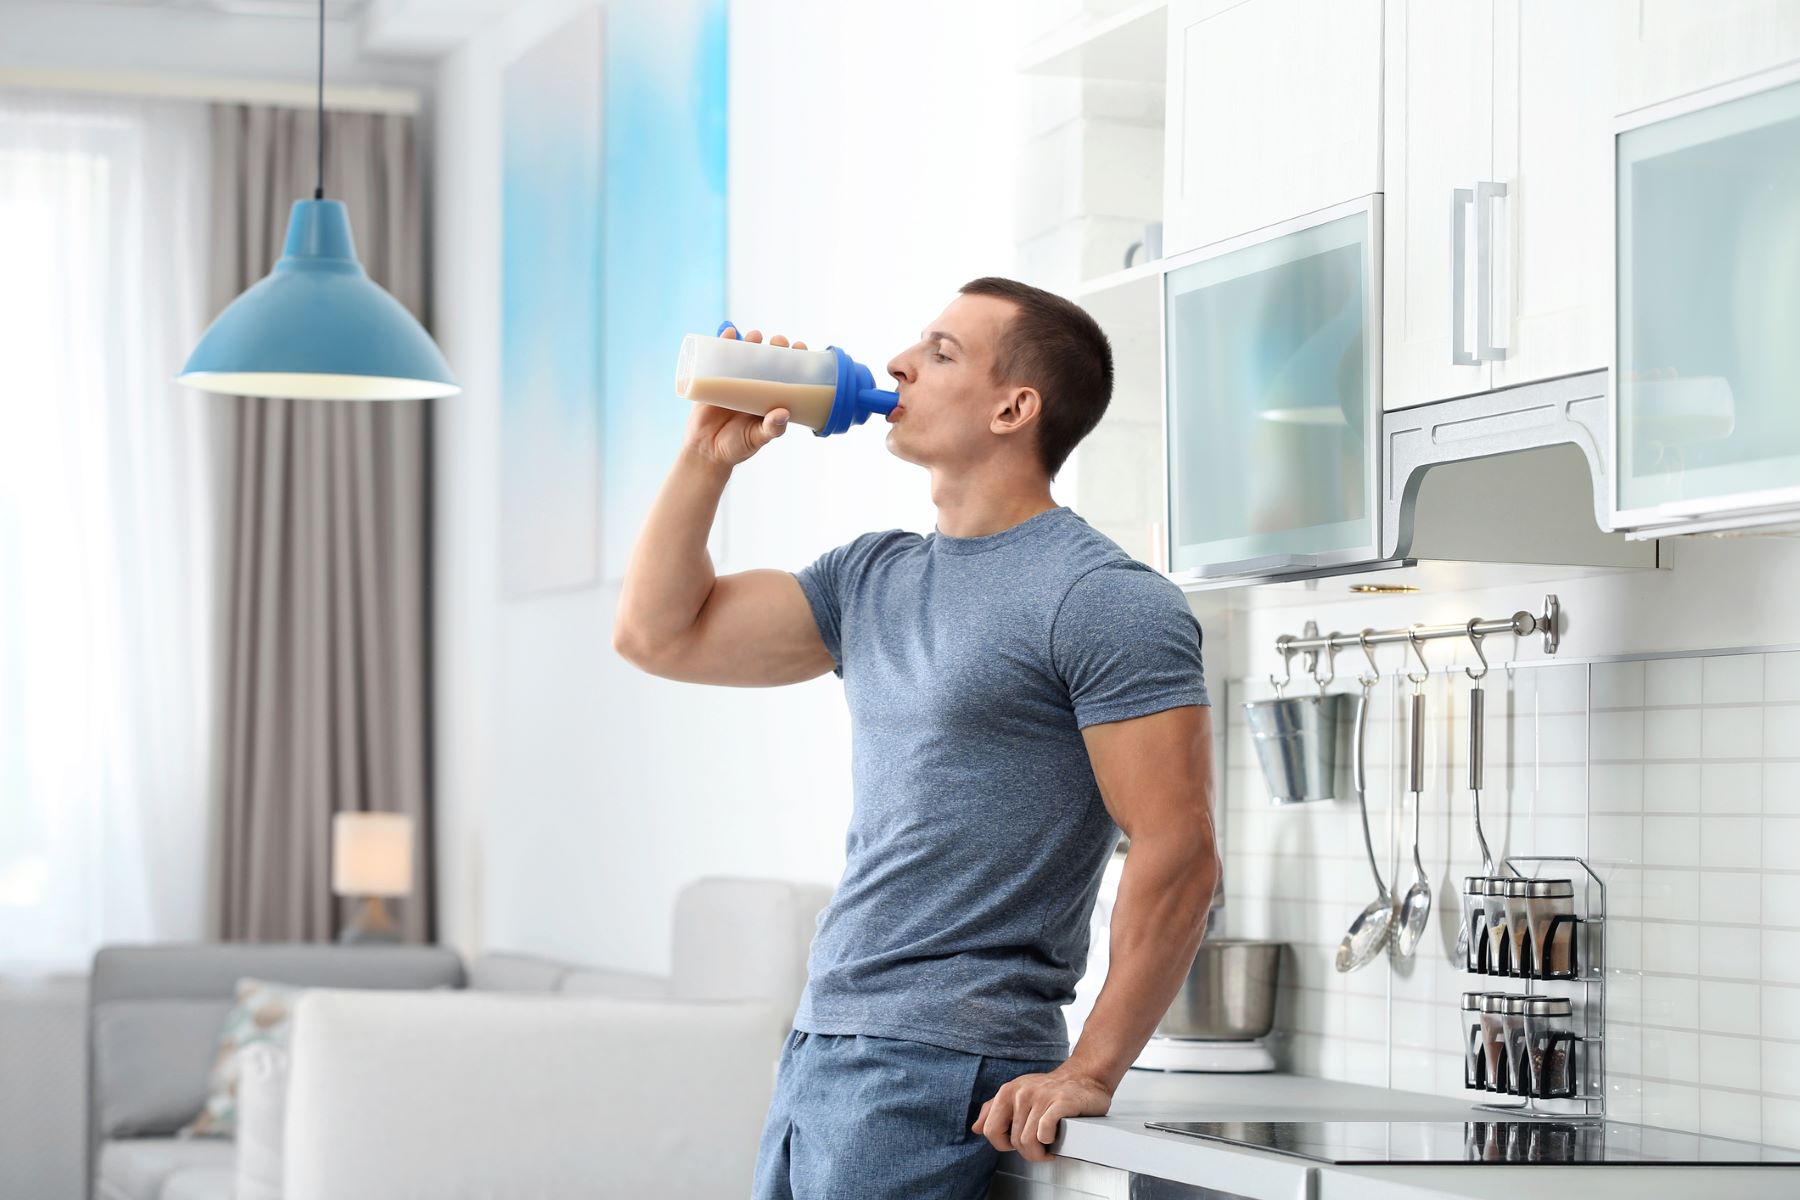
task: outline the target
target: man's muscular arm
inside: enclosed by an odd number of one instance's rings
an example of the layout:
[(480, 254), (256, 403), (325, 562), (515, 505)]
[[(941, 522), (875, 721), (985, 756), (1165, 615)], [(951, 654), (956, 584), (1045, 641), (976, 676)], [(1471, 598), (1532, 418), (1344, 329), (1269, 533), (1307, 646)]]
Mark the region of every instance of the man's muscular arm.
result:
[(1198, 951), (1220, 870), (1212, 820), (1213, 777), (1211, 708), (1188, 704), (1138, 718), (1089, 726), (1083, 732), (1104, 803), (1131, 841), (1110, 923), (1110, 961), (1106, 981), (1068, 1061), (1052, 1073), (1022, 1076), (1006, 1084), (983, 1107), (973, 1127), (1000, 1150), (1016, 1150), (1028, 1160), (1046, 1160), (1063, 1116), (1105, 1115), (1118, 1084), (1170, 1006)]

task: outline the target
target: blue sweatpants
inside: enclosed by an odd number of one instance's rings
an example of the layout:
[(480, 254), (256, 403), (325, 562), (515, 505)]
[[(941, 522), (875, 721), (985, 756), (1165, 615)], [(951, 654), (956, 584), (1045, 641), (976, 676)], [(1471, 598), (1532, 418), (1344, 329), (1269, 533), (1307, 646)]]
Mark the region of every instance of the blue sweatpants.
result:
[(822, 1034), (791, 1030), (781, 1054), (773, 1097), (761, 1137), (752, 1200), (980, 1200), (1001, 1157), (986, 1137), (970, 1130), (983, 1104), (1006, 1082), (1024, 1074), (1053, 1071), (1064, 1061), (989, 1057), (912, 1041), (865, 1035)]

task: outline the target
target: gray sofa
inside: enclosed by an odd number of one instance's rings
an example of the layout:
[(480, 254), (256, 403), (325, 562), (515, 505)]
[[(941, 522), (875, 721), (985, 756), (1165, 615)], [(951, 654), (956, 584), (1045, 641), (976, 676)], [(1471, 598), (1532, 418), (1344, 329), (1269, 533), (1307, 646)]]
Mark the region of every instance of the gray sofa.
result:
[(232, 1196), (234, 1144), (228, 1139), (177, 1139), (175, 1132), (195, 1116), (205, 1099), (208, 1076), (238, 977), (249, 976), (308, 986), (397, 989), (465, 986), (461, 956), (446, 947), (225, 944), (113, 946), (97, 952), (90, 983), (88, 1113), (89, 1193), (98, 1200), (216, 1200)]

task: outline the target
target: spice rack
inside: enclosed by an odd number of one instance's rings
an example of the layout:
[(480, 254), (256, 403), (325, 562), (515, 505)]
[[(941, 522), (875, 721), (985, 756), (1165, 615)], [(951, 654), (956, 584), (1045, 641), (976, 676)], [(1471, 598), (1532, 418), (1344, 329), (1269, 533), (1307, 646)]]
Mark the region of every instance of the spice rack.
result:
[[(1570, 856), (1512, 856), (1503, 860), (1501, 874), (1465, 882), (1485, 884), (1478, 894), (1466, 885), (1462, 900), (1469, 933), (1467, 956), (1460, 966), (1465, 975), (1523, 983), (1523, 991), (1495, 989), (1462, 993), (1464, 1086), (1519, 1098), (1516, 1103), (1483, 1103), (1476, 1107), (1520, 1116), (1603, 1120), (1605, 1113), (1605, 883), (1582, 858)], [(1543, 876), (1543, 864), (1573, 864), (1581, 875)], [(1520, 865), (1536, 864), (1529, 875)]]

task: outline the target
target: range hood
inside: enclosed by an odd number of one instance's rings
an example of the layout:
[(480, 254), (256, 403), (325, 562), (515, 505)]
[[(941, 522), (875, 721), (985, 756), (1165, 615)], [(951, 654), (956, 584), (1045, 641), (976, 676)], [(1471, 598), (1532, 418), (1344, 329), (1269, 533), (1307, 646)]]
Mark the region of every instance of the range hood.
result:
[(1188, 592), (1254, 585), (1272, 600), (1291, 592), (1297, 602), (1316, 599), (1319, 593), (1404, 587), (1439, 592), (1658, 568), (1666, 564), (1658, 540), (1633, 540), (1606, 529), (1609, 439), (1606, 426), (1606, 372), (1598, 371), (1386, 412), (1382, 417), (1381, 560), (1260, 577), (1181, 582)]

